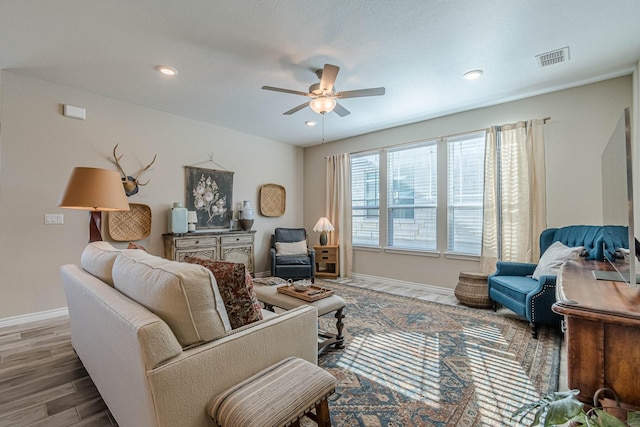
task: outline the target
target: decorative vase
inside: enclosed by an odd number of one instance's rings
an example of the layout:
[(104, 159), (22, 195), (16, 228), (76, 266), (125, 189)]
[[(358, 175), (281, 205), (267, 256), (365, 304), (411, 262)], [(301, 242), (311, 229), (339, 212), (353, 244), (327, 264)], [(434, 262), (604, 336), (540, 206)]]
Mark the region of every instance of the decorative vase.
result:
[(188, 210), (182, 206), (184, 205), (180, 202), (174, 202), (168, 213), (168, 232), (175, 234), (182, 234), (187, 233), (188, 229), (187, 214)]
[(251, 230), (254, 220), (254, 212), (251, 206), (250, 201), (244, 201), (241, 209), (239, 210), (238, 221), (240, 227), (243, 231), (247, 231)]

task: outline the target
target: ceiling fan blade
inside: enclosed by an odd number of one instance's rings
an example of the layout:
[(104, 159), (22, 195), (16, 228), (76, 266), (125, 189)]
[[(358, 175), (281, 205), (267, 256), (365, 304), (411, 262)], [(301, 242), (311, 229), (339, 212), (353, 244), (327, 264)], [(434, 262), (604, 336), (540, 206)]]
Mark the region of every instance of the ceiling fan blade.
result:
[(359, 97), (376, 96), (380, 96), (385, 94), (385, 87), (379, 87), (377, 88), (372, 88), (357, 90), (347, 91), (336, 93), (334, 97), (342, 99)]
[(290, 110), (283, 113), (283, 115), (290, 115), (296, 112), (301, 110), (309, 105), (309, 102), (307, 102), (297, 106)]
[(281, 88), (269, 86), (262, 86), (262, 90), (267, 90), (286, 93), (297, 95), (307, 96), (311, 96), (311, 94), (305, 92), (297, 91)]
[(322, 73), (319, 89), (322, 91), (327, 90), (325, 91), (332, 92), (334, 85), (339, 69), (337, 66), (329, 64), (325, 64)]
[(344, 117), (350, 114), (350, 111), (343, 107), (341, 104), (337, 103), (336, 104), (333, 110), (333, 111), (341, 117)]

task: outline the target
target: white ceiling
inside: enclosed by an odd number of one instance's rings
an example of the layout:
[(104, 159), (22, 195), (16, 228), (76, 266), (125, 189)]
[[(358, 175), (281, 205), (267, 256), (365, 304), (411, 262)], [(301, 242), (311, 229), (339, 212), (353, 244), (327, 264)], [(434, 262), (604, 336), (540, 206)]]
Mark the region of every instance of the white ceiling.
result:
[[(342, 118), (331, 112), (325, 118), (325, 142), (457, 112), (535, 95), (630, 73), (640, 56), (640, 0), (454, 0), (233, 0), (0, 0), (0, 68), (263, 137), (305, 147), (322, 143), (322, 117), (307, 108), (288, 117), (281, 114), (307, 100), (302, 96), (260, 90), (263, 84), (303, 91), (318, 81), (314, 71), (329, 62), (341, 68), (335, 85), (337, 91), (386, 86), (386, 96), (346, 99), (339, 102), (352, 113)], [(570, 62), (539, 69), (535, 55), (570, 46)], [(159, 74), (154, 67), (162, 63), (179, 69), (174, 79)], [(477, 68), (485, 70), (481, 80), (463, 81), (462, 73)], [(320, 125), (310, 129), (303, 122), (316, 119)]]

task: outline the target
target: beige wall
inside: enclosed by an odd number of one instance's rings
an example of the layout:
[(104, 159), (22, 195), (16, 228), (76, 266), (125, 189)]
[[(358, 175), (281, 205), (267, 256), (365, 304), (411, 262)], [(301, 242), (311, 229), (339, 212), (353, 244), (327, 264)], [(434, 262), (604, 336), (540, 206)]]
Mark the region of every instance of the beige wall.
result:
[[(206, 162), (210, 152), (216, 162), (234, 173), (234, 205), (249, 199), (257, 209), (259, 187), (267, 182), (284, 185), (287, 192), (286, 214), (278, 218), (256, 217), (256, 272), (267, 271), (269, 267), (267, 258), (270, 232), (277, 226), (300, 226), (302, 222), (303, 149), (104, 97), (3, 71), (1, 77), (2, 85), (0, 153), (0, 319), (66, 307), (58, 269), (64, 263), (77, 263), (88, 238), (88, 212), (59, 209), (56, 202), (74, 166), (86, 166), (116, 169), (109, 160), (114, 144), (119, 143), (119, 152), (123, 154), (122, 164), (129, 175), (134, 173), (158, 154), (157, 163), (143, 176), (151, 182), (128, 200), (133, 203), (143, 203), (151, 206), (153, 218), (151, 236), (140, 243), (156, 254), (162, 254), (162, 233), (166, 232), (166, 212), (173, 201), (185, 201), (184, 166), (205, 162), (200, 167), (219, 169), (216, 165)], [(61, 114), (61, 103), (87, 108), (87, 119), (83, 121), (67, 118)], [(44, 213), (64, 213), (64, 225), (44, 225)]]
[[(600, 156), (624, 108), (632, 104), (632, 77), (626, 76), (607, 81), (470, 111), (377, 132), (311, 148), (305, 149), (304, 224), (309, 229), (319, 217), (324, 215), (324, 156), (346, 152), (350, 153), (363, 150), (483, 129), (491, 126), (535, 118), (552, 117), (545, 127), (546, 151), (548, 226), (553, 227), (575, 224), (602, 224)], [(460, 271), (479, 271), (478, 260), (447, 259), (441, 254), (438, 258), (356, 250), (354, 254), (353, 271), (356, 273), (454, 289)]]

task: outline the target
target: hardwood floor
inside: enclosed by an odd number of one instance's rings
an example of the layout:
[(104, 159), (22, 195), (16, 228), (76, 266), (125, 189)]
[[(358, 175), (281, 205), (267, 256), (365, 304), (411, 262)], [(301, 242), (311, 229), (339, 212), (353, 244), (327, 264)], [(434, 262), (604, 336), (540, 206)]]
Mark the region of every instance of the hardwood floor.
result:
[(70, 328), (67, 316), (8, 327), (0, 328), (0, 427), (11, 426), (41, 426), (45, 427), (68, 426), (117, 426), (106, 406), (73, 349), (70, 340)]

